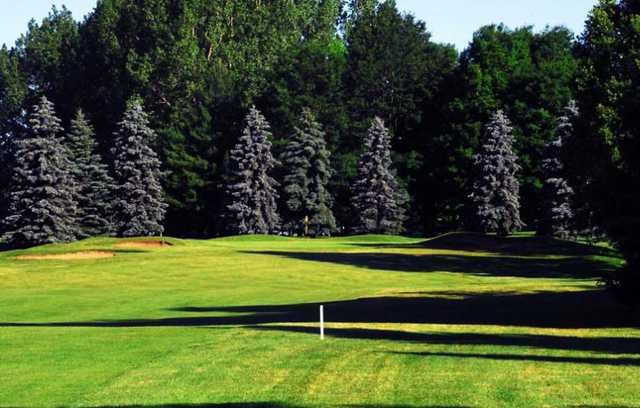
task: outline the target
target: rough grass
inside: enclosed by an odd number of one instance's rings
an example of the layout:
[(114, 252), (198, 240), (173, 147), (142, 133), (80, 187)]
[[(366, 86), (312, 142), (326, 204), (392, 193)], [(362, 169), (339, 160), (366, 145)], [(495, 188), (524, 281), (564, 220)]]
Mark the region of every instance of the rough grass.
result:
[[(622, 262), (611, 249), (523, 236), (506, 239), (470, 234), (453, 234), (428, 241), (410, 238), (369, 236), (318, 240), (275, 237), (236, 237), (202, 241), (169, 239), (170, 247), (141, 246), (123, 249), (119, 240), (107, 238), (0, 253), (0, 407), (64, 406), (93, 407), (121, 406), (238, 407), (456, 407), (543, 406), (640, 407), (640, 332), (637, 312), (623, 309), (601, 291), (597, 279)], [(16, 255), (43, 256), (85, 251), (112, 251), (116, 257), (104, 259), (74, 259), (16, 260)], [(325, 304), (327, 338), (320, 342), (317, 324), (319, 304)]]

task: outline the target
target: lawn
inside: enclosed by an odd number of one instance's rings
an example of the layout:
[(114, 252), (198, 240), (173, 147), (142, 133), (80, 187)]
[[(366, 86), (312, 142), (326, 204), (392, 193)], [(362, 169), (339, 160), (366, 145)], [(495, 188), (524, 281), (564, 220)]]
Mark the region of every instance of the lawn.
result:
[[(598, 278), (621, 262), (611, 249), (521, 236), (506, 239), (456, 233), (431, 240), (370, 236), (313, 240), (275, 237), (239, 237), (208, 240), (169, 240), (167, 246), (123, 245), (123, 240), (106, 238), (0, 253), (0, 407), (66, 406), (231, 407), (497, 407), (501, 406), (640, 407), (640, 327), (638, 314), (615, 303), (598, 285)], [(99, 259), (17, 259), (29, 255), (74, 253), (84, 251), (109, 255)], [(324, 342), (318, 336), (318, 305), (324, 304), (327, 327)]]

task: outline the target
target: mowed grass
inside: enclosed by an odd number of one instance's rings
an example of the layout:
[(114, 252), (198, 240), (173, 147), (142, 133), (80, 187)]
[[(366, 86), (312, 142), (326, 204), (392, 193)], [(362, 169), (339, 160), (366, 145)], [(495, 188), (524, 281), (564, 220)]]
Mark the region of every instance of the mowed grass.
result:
[[(237, 237), (209, 240), (168, 240), (172, 245), (159, 248), (128, 248), (119, 240), (107, 238), (0, 253), (0, 407), (68, 406), (79, 407), (135, 406), (229, 407), (454, 407), (545, 406), (640, 407), (640, 327), (637, 313), (615, 303), (598, 285), (598, 279), (622, 262), (610, 249), (542, 239), (524, 235), (506, 239), (468, 234), (453, 234), (431, 240), (372, 236), (326, 239), (300, 239), (276, 237)], [(98, 259), (52, 260), (19, 260), (15, 256), (69, 253), (80, 251), (114, 251), (115, 257)], [(327, 338), (321, 342), (318, 333), (318, 305), (325, 304)]]

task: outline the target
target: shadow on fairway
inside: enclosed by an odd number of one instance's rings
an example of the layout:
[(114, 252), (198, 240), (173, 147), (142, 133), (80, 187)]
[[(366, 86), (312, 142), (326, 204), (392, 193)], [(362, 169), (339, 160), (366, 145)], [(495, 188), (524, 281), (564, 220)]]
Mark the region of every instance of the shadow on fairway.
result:
[[(614, 302), (607, 293), (601, 290), (569, 292), (499, 293), (460, 293), (456, 292), (412, 293), (407, 296), (374, 297), (324, 303), (327, 321), (339, 323), (413, 323), (514, 326), (553, 328), (616, 328), (640, 326), (637, 315)], [(211, 326), (232, 325), (251, 326), (275, 323), (317, 323), (319, 303), (301, 303), (303, 304), (212, 307), (187, 307), (171, 309), (172, 312), (187, 312), (189, 316), (171, 317), (151, 319), (109, 320), (101, 321), (32, 323), (0, 323), (0, 327), (142, 327), (165, 326)]]
[(540, 362), (563, 363), (586, 364), (597, 364), (621, 366), (640, 366), (640, 358), (624, 358), (577, 357), (546, 356), (526, 354), (481, 354), (459, 353), (431, 352), (392, 352), (389, 354), (418, 356), (429, 357), (447, 357), (456, 358), (479, 359), (484, 359), (504, 361), (531, 361)]
[[(515, 334), (454, 333), (428, 332), (423, 333), (378, 329), (350, 328), (325, 328), (325, 334), (329, 337), (350, 339), (403, 341), (423, 344), (440, 345), (505, 346), (522, 347), (528, 349), (576, 351), (608, 353), (606, 354), (640, 354), (640, 338), (622, 337), (586, 337), (543, 335)], [(275, 326), (254, 326), (253, 330), (302, 333), (318, 335), (318, 327), (273, 325)], [(593, 364), (609, 364), (621, 361), (620, 359), (577, 358), (572, 361)], [(630, 358), (622, 360), (626, 365), (640, 366), (640, 359)], [(542, 356), (536, 356), (518, 355), (524, 360), (536, 361), (548, 357)]]
[[(91, 408), (318, 408), (327, 406), (325, 405), (297, 405), (282, 403), (260, 402), (256, 403), (239, 403), (185, 404), (146, 405), (129, 405), (97, 406)], [(459, 405), (417, 405), (399, 405), (361, 404), (355, 404), (353, 405), (329, 405), (338, 408), (468, 408), (470, 407)], [(573, 406), (564, 406), (564, 408), (631, 408), (630, 407), (615, 405), (600, 406), (590, 405), (577, 405)]]
[(521, 258), (505, 256), (469, 256), (430, 254), (373, 253), (309, 252), (265, 251), (245, 251), (244, 254), (261, 255), (269, 255), (307, 261), (341, 264), (376, 270), (399, 272), (450, 272), (470, 274), (480, 276), (534, 278), (551, 278), (592, 279), (601, 277), (614, 269), (610, 263), (578, 257), (570, 257), (558, 259), (532, 258)]
[(589, 245), (571, 241), (560, 240), (552, 238), (535, 236), (529, 237), (501, 237), (476, 233), (461, 232), (447, 234), (415, 244), (405, 245), (401, 244), (369, 243), (353, 243), (352, 246), (375, 248), (415, 248), (450, 250), (473, 252), (485, 252), (513, 256), (535, 256), (556, 255), (575, 256), (596, 255), (617, 256), (616, 252), (611, 249)]
[[(283, 403), (261, 402), (255, 403), (240, 403), (186, 404), (149, 405), (130, 405), (104, 406), (92, 407), (95, 408), (315, 408), (324, 407), (327, 405), (316, 405), (312, 404), (306, 405), (296, 405)], [(430, 405), (417, 406), (413, 405), (382, 405), (378, 404), (372, 405), (363, 405), (358, 404), (354, 405), (329, 405), (338, 408), (466, 408), (468, 407), (458, 405), (454, 406)]]

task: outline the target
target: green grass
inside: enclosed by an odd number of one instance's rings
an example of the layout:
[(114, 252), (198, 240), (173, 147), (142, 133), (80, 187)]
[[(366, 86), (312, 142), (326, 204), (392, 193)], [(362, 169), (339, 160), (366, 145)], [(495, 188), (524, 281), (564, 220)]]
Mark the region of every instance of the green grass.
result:
[[(315, 240), (274, 237), (235, 237), (204, 241), (168, 239), (172, 246), (147, 250), (120, 248), (116, 239), (92, 239), (68, 245), (57, 245), (0, 253), (0, 407), (67, 406), (179, 406), (322, 407), (326, 406), (385, 407), (445, 407), (556, 406), (625, 407), (640, 406), (640, 333), (637, 314), (616, 304), (598, 287), (598, 276), (621, 264), (611, 249), (538, 239), (526, 234), (507, 239), (456, 233), (425, 242), (419, 239), (371, 236)], [(17, 260), (16, 255), (63, 253), (89, 250), (115, 250), (114, 258), (90, 260)], [(317, 325), (319, 304), (325, 304), (327, 338), (320, 342)]]

